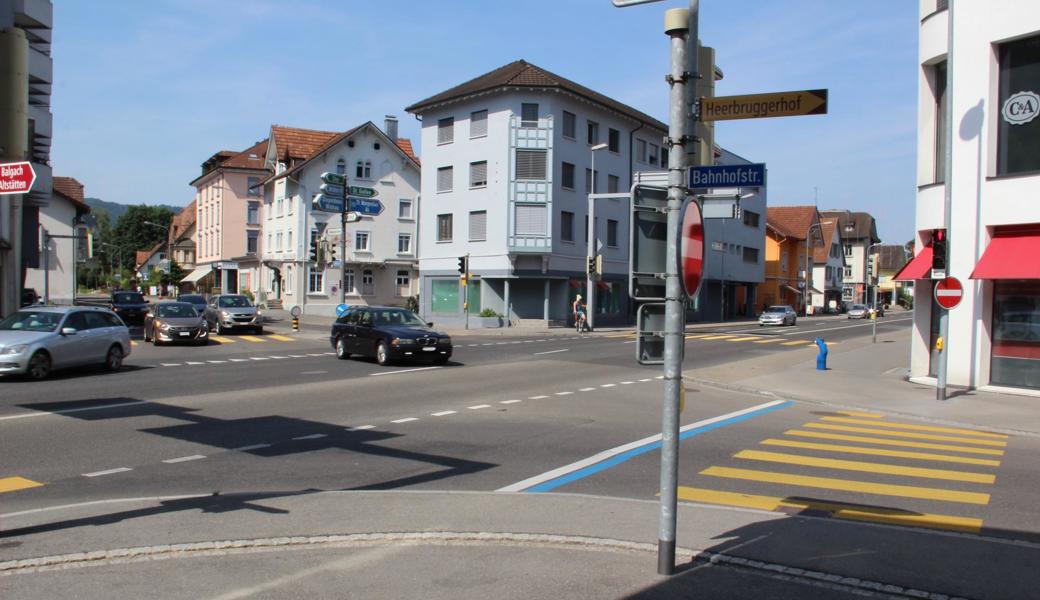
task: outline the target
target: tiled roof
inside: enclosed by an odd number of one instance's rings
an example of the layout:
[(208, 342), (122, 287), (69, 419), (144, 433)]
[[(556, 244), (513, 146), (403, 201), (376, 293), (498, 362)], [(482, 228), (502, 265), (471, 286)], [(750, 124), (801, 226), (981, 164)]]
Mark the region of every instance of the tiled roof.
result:
[[(314, 149), (312, 153), (301, 160), (298, 160), (288, 169), (279, 174), (268, 177), (263, 183), (286, 177), (300, 169), (309, 162), (366, 127), (370, 127), (385, 136), (385, 133), (369, 121), (362, 125), (333, 136), (323, 144)], [(399, 139), (396, 144), (399, 150), (416, 163), (417, 168), (420, 166), (418, 158), (411, 152), (412, 148), (410, 140), (404, 139)], [(407, 148), (404, 146), (400, 142), (406, 142)]]
[(173, 217), (170, 227), (170, 239), (172, 243), (195, 223), (196, 219), (196, 203), (194, 200), (182, 209), (178, 214)]
[(899, 245), (883, 245), (876, 248), (879, 255), (878, 266), (879, 271), (897, 271), (903, 267), (908, 261), (907, 255), (903, 246)]
[(135, 269), (140, 267), (145, 263), (167, 243), (162, 241), (157, 243), (154, 247), (149, 250), (140, 250), (136, 251), (136, 258)]
[(854, 212), (846, 210), (827, 210), (819, 212), (823, 218), (838, 218), (842, 237), (847, 240), (869, 240), (869, 243), (875, 243), (880, 241), (877, 232), (875, 219), (867, 212)]
[(277, 158), (288, 164), (294, 159), (302, 160), (314, 154), (317, 150), (339, 134), (338, 132), (323, 131), (288, 127), (277, 125), (271, 125), (271, 135), (275, 144)]
[(420, 159), (415, 155), (413, 147), (410, 139), (404, 138), (400, 138), (396, 140), (397, 146), (407, 155), (411, 158), (417, 163), (420, 163)]
[(249, 148), (241, 152), (236, 153), (220, 164), (221, 167), (264, 170), (265, 156), (266, 148), (269, 140), (265, 139), (258, 142)]
[(770, 206), (767, 210), (767, 224), (780, 233), (792, 238), (805, 240), (809, 226), (819, 221), (819, 214), (814, 206), (782, 206), (778, 207)]
[(84, 202), (84, 186), (79, 181), (71, 177), (53, 176), (52, 189), (63, 197), (70, 201), (80, 209), (86, 212), (90, 212), (90, 207)]
[(475, 94), (495, 90), (513, 88), (533, 88), (540, 89), (549, 88), (566, 91), (623, 114), (637, 121), (667, 132), (666, 124), (636, 109), (523, 60), (513, 62), (418, 102), (406, 108), (408, 112), (419, 113), (435, 105), (457, 100)]
[[(819, 264), (827, 264), (835, 232), (838, 226), (838, 221), (834, 218), (820, 221), (822, 233), (823, 244), (814, 246), (814, 263)], [(841, 239), (839, 232), (839, 245)]]

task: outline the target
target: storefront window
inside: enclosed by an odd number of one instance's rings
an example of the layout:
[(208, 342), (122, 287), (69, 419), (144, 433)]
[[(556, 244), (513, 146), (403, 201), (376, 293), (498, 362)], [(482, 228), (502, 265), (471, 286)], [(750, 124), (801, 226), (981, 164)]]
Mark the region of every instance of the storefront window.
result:
[(1000, 73), (998, 107), (1000, 111), (998, 123), (998, 175), (1040, 171), (1040, 35), (1000, 45), (999, 51)]
[(470, 280), (467, 286), (468, 309), (471, 314), (477, 314), (482, 310), (481, 299), (481, 282), (478, 280)]
[(994, 285), (991, 384), (1017, 387), (1040, 388), (1040, 280), (997, 280)]
[(451, 279), (446, 280), (432, 280), (432, 304), (431, 308), (434, 313), (458, 313), (460, 308), (459, 299), (459, 284), (457, 280)]

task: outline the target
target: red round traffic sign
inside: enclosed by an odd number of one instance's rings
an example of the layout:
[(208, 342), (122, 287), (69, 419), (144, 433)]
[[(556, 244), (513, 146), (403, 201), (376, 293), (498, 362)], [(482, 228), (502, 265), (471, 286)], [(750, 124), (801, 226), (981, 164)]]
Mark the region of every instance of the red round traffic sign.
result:
[(936, 301), (942, 308), (951, 309), (957, 306), (960, 302), (963, 296), (964, 291), (961, 283), (956, 277), (948, 277), (937, 282), (934, 289), (934, 297)]
[(685, 202), (681, 218), (681, 225), (679, 237), (680, 250), (678, 258), (678, 270), (686, 295), (691, 298), (696, 295), (702, 280), (704, 257), (704, 232), (702, 214), (699, 204), (692, 199)]

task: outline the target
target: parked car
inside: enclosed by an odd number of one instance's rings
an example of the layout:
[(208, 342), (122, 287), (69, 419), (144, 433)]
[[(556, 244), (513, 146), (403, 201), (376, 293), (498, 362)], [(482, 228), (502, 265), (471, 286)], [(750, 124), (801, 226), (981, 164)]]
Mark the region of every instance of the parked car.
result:
[(121, 318), (127, 325), (136, 324), (143, 324), (147, 312), (149, 307), (142, 294), (135, 291), (113, 291), (111, 297), (109, 306), (113, 312)]
[(23, 374), (34, 380), (45, 379), (52, 370), (94, 364), (102, 365), (111, 372), (121, 368), (125, 357), (131, 353), (131, 343), (128, 329), (122, 320), (109, 310), (95, 307), (31, 307), (18, 310), (0, 321), (0, 374)]
[(182, 294), (177, 297), (177, 302), (186, 302), (192, 305), (200, 315), (203, 315), (207, 306), (207, 302), (204, 296), (196, 294)]
[(244, 295), (230, 294), (210, 297), (204, 316), (210, 330), (220, 335), (227, 332), (246, 328), (256, 334), (261, 334), (263, 330), (262, 312)]
[(202, 316), (191, 304), (184, 302), (167, 301), (156, 303), (146, 315), (144, 325), (144, 342), (150, 341), (157, 346), (162, 343), (181, 342), (189, 342), (200, 345), (208, 344), (208, 325)]
[(791, 325), (795, 325), (797, 321), (797, 314), (792, 306), (788, 305), (774, 305), (766, 308), (759, 316), (759, 326), (772, 325), (778, 325), (782, 326)]
[(865, 319), (870, 317), (870, 310), (865, 304), (853, 304), (848, 311), (847, 314), (847, 319)]
[(397, 360), (416, 359), (429, 359), (438, 364), (445, 364), (452, 355), (452, 342), (447, 334), (432, 329), (432, 323), (425, 323), (411, 311), (402, 308), (368, 306), (349, 309), (333, 323), (329, 339), (339, 359), (347, 359), (353, 354), (374, 357), (381, 366)]
[(39, 297), (34, 288), (24, 288), (22, 291), (21, 302), (20, 306), (23, 307), (34, 305), (39, 302)]

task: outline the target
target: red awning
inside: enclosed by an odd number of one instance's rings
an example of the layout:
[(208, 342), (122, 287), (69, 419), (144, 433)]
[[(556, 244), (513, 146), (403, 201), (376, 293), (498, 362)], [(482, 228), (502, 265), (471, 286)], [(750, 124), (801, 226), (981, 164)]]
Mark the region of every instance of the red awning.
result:
[(1003, 234), (999, 233), (991, 241), (969, 277), (973, 279), (1040, 279), (1040, 260), (1036, 260), (1040, 253), (1040, 233), (1009, 233)]
[(929, 278), (932, 262), (933, 252), (931, 246), (925, 246), (918, 254), (905, 265), (893, 278), (894, 281), (911, 281)]

